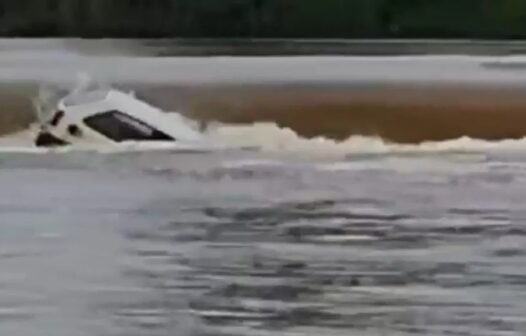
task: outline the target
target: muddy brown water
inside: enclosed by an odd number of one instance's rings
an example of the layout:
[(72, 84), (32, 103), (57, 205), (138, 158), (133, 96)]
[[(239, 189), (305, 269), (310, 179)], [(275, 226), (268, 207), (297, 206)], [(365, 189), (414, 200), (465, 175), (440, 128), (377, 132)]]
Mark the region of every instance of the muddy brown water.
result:
[[(520, 89), (458, 86), (433, 86), (413, 87), (372, 85), (363, 87), (338, 85), (314, 86), (297, 85), (207, 86), (132, 85), (123, 83), (122, 88), (133, 89), (146, 100), (168, 111), (178, 111), (194, 119), (236, 124), (250, 124), (256, 122), (274, 122), (281, 127), (288, 127), (305, 138), (322, 137), (343, 140), (353, 135), (377, 136), (389, 141), (403, 143), (414, 143), (445, 140), (467, 137), (490, 140), (515, 139), (526, 136), (526, 97)], [(0, 133), (4, 134), (26, 128), (34, 119), (31, 101), (37, 90), (37, 84), (24, 84), (9, 85), (5, 84), (0, 87), (0, 99), (2, 106), (0, 117)]]

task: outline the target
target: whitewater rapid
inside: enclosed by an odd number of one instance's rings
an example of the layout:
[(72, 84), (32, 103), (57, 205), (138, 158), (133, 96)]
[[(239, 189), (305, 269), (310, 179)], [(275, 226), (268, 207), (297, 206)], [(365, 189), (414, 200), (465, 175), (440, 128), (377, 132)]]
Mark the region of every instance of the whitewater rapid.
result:
[(231, 125), (217, 123), (209, 126), (202, 135), (202, 139), (195, 143), (182, 145), (175, 143), (128, 143), (108, 146), (98, 144), (57, 148), (52, 149), (38, 148), (33, 145), (33, 140), (38, 128), (38, 124), (33, 124), (29, 129), (9, 135), (0, 138), (0, 153), (31, 153), (35, 154), (80, 152), (115, 153), (148, 151), (185, 152), (191, 151), (200, 152), (217, 152), (241, 149), (277, 155), (284, 155), (309, 156), (321, 158), (343, 158), (355, 155), (418, 154), (462, 153), (521, 152), (526, 153), (526, 138), (513, 140), (490, 141), (474, 139), (467, 137), (445, 141), (434, 142), (430, 141), (417, 144), (399, 144), (390, 142), (378, 137), (352, 136), (343, 141), (338, 141), (321, 137), (309, 139), (297, 135), (292, 129), (282, 128), (273, 123), (258, 123), (250, 125)]
[[(382, 335), (525, 335), (525, 331), (526, 247), (526, 141), (525, 102), (519, 89), (514, 97), (476, 92), (466, 101), (465, 87), (454, 86), (451, 94), (435, 96), (436, 90), (426, 88), (403, 95), (391, 95), (373, 85), (368, 108), (341, 99), (364, 92), (360, 78), (395, 79), (395, 87), (411, 77), (454, 85), (487, 78), (499, 88), (513, 82), (526, 84), (519, 60), (512, 70), (500, 64), (485, 68), (475, 57), (342, 59), (329, 58), (200, 58), (196, 59), (132, 57), (111, 53), (96, 57), (67, 52), (58, 41), (0, 41), (0, 80), (11, 89), (14, 80), (28, 78), (35, 82), (71, 81), (82, 69), (113, 84), (125, 79), (168, 83), (156, 98), (199, 103), (163, 106), (176, 120), (196, 124), (208, 120), (199, 148), (216, 146), (203, 154), (171, 144), (130, 144), (92, 148), (67, 147), (50, 150), (33, 147), (35, 124), (27, 104), (14, 104), (11, 96), (27, 103), (27, 96), (14, 91), (9, 97), (0, 86), (0, 157), (0, 262), (0, 335), (142, 335), (147, 330), (152, 335)], [(269, 87), (265, 101), (249, 95), (251, 90), (211, 92), (218, 95), (202, 107), (204, 91), (191, 83), (228, 80), (243, 86), (246, 81), (283, 80), (296, 87), (296, 80), (345, 80), (348, 85), (337, 97), (318, 87), (309, 91), (286, 91), (280, 84)], [(412, 131), (420, 131), (413, 144), (396, 143), (382, 134), (403, 136)], [(462, 135), (465, 130), (497, 140), (479, 140)], [(512, 99), (515, 106), (496, 106)], [(447, 135), (448, 141), (428, 141)], [(341, 107), (330, 105), (340, 98)]]
[[(212, 121), (203, 135), (202, 147), (218, 144), (224, 148), (251, 148), (264, 152), (338, 156), (357, 154), (407, 153), (465, 151), (524, 150), (526, 141), (523, 137), (523, 106), (521, 88), (526, 87), (525, 56), (409, 56), (343, 57), (339, 56), (293, 57), (162, 57), (147, 55), (133, 55), (134, 44), (112, 48), (111, 43), (93, 42), (89, 48), (71, 48), (65, 40), (0, 40), (0, 82), (9, 87), (15, 83), (32, 83), (37, 86), (43, 83), (72, 83), (79, 73), (87, 73), (100, 80), (121, 85), (136, 83), (144, 86), (165, 85), (158, 96), (167, 100), (171, 96), (185, 100), (183, 108), (190, 110), (192, 101), (199, 108), (201, 93), (214, 94), (201, 114), (220, 120)], [(12, 108), (5, 104), (14, 96), (20, 101), (27, 100), (21, 93), (9, 94), (7, 98), (3, 97), (3, 131), (11, 133), (0, 138), (0, 152), (11, 151), (45, 153), (49, 151), (32, 147), (35, 125), (27, 126), (28, 117), (17, 116), (33, 113), (21, 103)], [(469, 85), (515, 88), (520, 94), (515, 96), (491, 96), (472, 92), (468, 101), (459, 101), (452, 111), (440, 110), (443, 106), (433, 109), (433, 104), (453, 104)], [(212, 85), (243, 85), (272, 83), (265, 93), (266, 100), (252, 99), (247, 91), (221, 96), (223, 92)], [(284, 97), (274, 95), (283, 91), (281, 85), (294, 86), (315, 85), (330, 87), (321, 91), (319, 99), (310, 103), (309, 98), (316, 95), (313, 91), (292, 91), (281, 106), (271, 104)], [(458, 119), (466, 105), (475, 113), (480, 107), (476, 103), (484, 98), (496, 102), (496, 108), (486, 113), (486, 122), (493, 124), (481, 130), (481, 115), (474, 114), (463, 120)], [(355, 101), (344, 101), (329, 116), (324, 109), (333, 108), (329, 89), (334, 84), (346, 85), (347, 89), (339, 96), (356, 95)], [(170, 146), (128, 144), (123, 148), (88, 148), (105, 152), (133, 150), (168, 150)], [(389, 90), (406, 85), (422, 85), (431, 89), (406, 93), (382, 92), (387, 84)], [(433, 85), (451, 86), (456, 93), (445, 98), (433, 89)], [(318, 110), (310, 111), (310, 125), (301, 125), (303, 117), (301, 109), (315, 106), (320, 103)], [(400, 122), (389, 115), (391, 106), (397, 106)], [(425, 117), (411, 115), (411, 109), (415, 106), (422, 109)], [(298, 110), (287, 116), (291, 100), (302, 104), (295, 106)], [(357, 109), (364, 101), (372, 106), (372, 111)], [(353, 123), (364, 123), (354, 127), (358, 130), (365, 129), (367, 134), (354, 134)], [(411, 144), (397, 143), (396, 139), (417, 139)], [(472, 135), (480, 134), (501, 140), (483, 140)], [(330, 124), (332, 117), (347, 114), (349, 119), (335, 120)], [(444, 141), (431, 141), (432, 137), (449, 138)], [(426, 133), (428, 128), (436, 132), (440, 129), (440, 135)], [(67, 148), (58, 151), (76, 151), (87, 149)], [(376, 128), (393, 137), (374, 133)], [(329, 125), (314, 130), (316, 124)], [(362, 113), (372, 119), (363, 121)], [(410, 132), (418, 132), (413, 136), (403, 136)], [(337, 136), (328, 135), (334, 128)], [(341, 128), (342, 124), (350, 125), (349, 129)], [(379, 108), (387, 108), (374, 116)], [(264, 122), (259, 119), (271, 119)], [(172, 113), (177, 118), (182, 116)]]

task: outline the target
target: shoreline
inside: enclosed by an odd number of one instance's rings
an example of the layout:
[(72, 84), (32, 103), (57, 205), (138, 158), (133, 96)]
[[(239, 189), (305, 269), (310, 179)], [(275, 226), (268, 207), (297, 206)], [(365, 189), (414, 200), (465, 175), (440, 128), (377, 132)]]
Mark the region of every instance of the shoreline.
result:
[(81, 47), (82, 43), (92, 44), (103, 43), (125, 48), (136, 47), (141, 52), (161, 57), (178, 56), (312, 56), (380, 56), (423, 55), (459, 55), (484, 56), (526, 55), (526, 40), (438, 39), (324, 39), (248, 38), (193, 38), (125, 39), (87, 39), (73, 38), (64, 40), (71, 42), (73, 46)]

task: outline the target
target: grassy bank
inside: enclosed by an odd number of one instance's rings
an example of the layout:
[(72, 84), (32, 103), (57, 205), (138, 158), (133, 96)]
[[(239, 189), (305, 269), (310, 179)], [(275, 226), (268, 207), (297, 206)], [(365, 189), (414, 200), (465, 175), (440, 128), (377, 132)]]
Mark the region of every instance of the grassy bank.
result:
[(238, 37), (389, 38), (526, 38), (526, 2), (521, 0), (292, 0), (67, 0), (0, 0), (0, 36), (72, 36), (97, 37)]

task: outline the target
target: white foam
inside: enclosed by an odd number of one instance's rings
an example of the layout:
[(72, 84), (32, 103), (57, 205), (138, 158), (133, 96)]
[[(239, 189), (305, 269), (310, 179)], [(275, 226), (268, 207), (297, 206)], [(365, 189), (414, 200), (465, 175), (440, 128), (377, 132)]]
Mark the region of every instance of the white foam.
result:
[[(205, 133), (202, 141), (194, 143), (180, 143), (164, 142), (136, 143), (132, 142), (124, 143), (115, 146), (87, 145), (52, 150), (54, 152), (81, 151), (95, 151), (103, 153), (110, 153), (132, 151), (150, 151), (154, 150), (179, 151), (195, 150), (212, 151), (228, 149), (251, 148), (270, 153), (278, 153), (303, 154), (319, 156), (343, 156), (355, 154), (380, 154), (399, 153), (403, 154), (436, 153), (475, 153), (493, 151), (526, 151), (526, 138), (514, 140), (490, 141), (474, 139), (467, 137), (452, 140), (436, 142), (425, 142), (418, 144), (401, 144), (391, 143), (377, 137), (352, 136), (344, 141), (338, 141), (321, 137), (310, 139), (303, 138), (288, 128), (281, 128), (273, 123), (257, 123), (252, 125), (241, 126), (237, 125), (217, 125), (211, 128)], [(50, 150), (35, 148), (32, 143), (33, 138), (36, 133), (36, 124), (28, 129), (5, 137), (0, 138), (0, 152), (23, 152), (46, 153)], [(194, 123), (179, 115), (173, 115), (170, 117), (185, 122)]]
[(321, 137), (306, 139), (299, 136), (292, 130), (288, 128), (281, 128), (273, 123), (257, 123), (249, 126), (217, 125), (207, 132), (208, 141), (225, 144), (234, 147), (247, 146), (259, 148), (263, 151), (272, 152), (291, 152), (327, 155), (370, 154), (403, 153), (464, 152), (474, 152), (498, 150), (526, 150), (526, 139), (494, 141), (489, 141), (474, 139), (467, 137), (452, 140), (436, 142), (425, 142), (418, 144), (401, 144), (391, 143), (377, 137), (352, 136), (344, 141), (338, 141)]
[[(26, 130), (4, 137), (0, 139), (0, 152), (26, 152), (37, 153), (79, 151), (94, 151), (108, 153), (134, 151), (168, 150), (173, 151), (201, 150), (210, 151), (226, 149), (247, 148), (258, 149), (263, 152), (286, 153), (299, 153), (311, 155), (332, 156), (345, 156), (351, 154), (422, 153), (451, 152), (474, 152), (500, 150), (516, 151), (521, 150), (526, 150), (526, 138), (515, 140), (489, 141), (473, 139), (466, 137), (447, 141), (433, 142), (425, 142), (418, 144), (402, 144), (390, 143), (379, 137), (353, 136), (344, 141), (339, 141), (322, 137), (307, 139), (300, 136), (290, 128), (282, 128), (271, 122), (246, 125), (232, 125), (219, 123), (212, 125), (202, 134), (204, 138), (193, 143), (177, 143), (169, 142), (137, 143), (131, 142), (119, 144), (118, 146), (103, 146), (95, 144), (54, 149), (40, 149), (34, 147), (33, 141), (38, 129), (38, 125), (32, 125)], [(196, 130), (200, 127), (197, 122), (175, 112), (167, 113), (166, 121), (176, 124), (185, 124)], [(77, 82), (72, 86), (72, 90), (90, 81), (89, 75), (83, 74), (77, 78)]]

